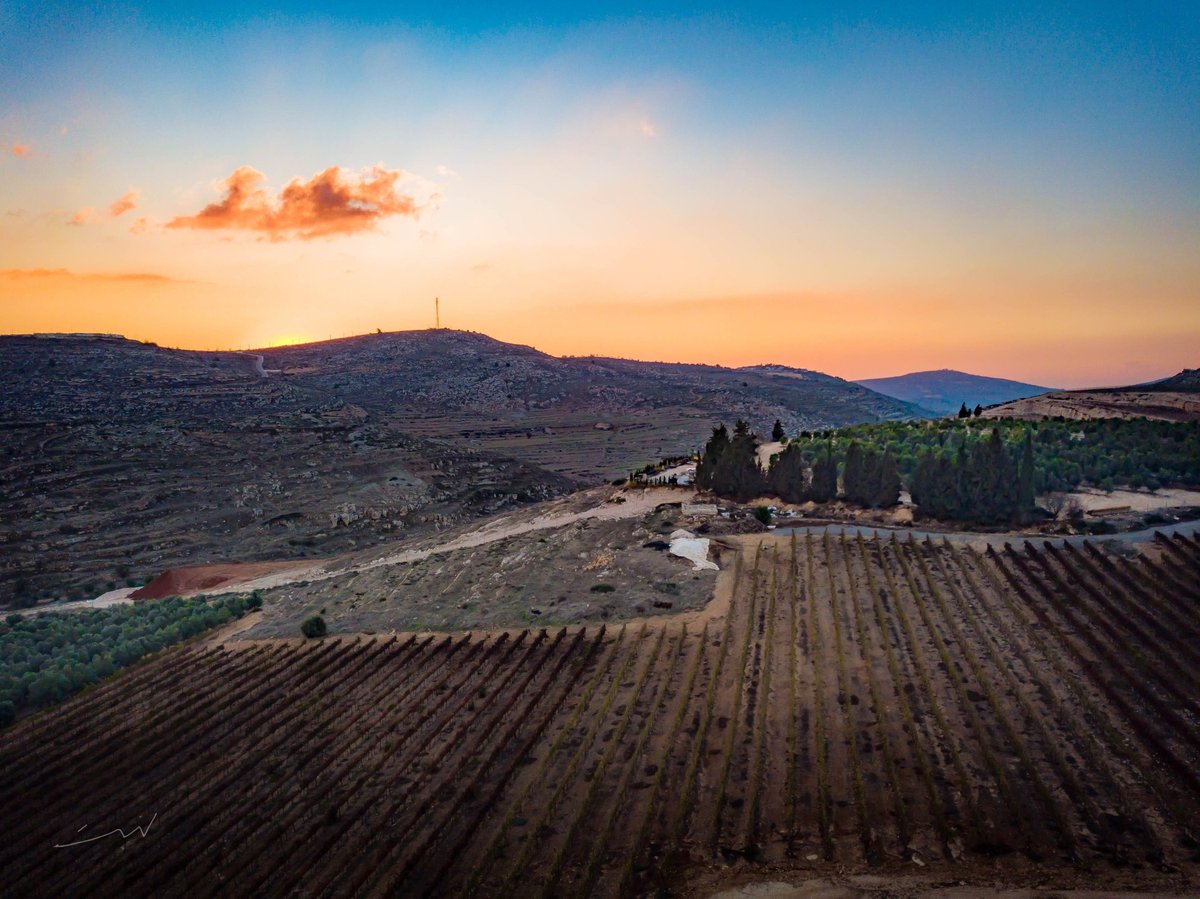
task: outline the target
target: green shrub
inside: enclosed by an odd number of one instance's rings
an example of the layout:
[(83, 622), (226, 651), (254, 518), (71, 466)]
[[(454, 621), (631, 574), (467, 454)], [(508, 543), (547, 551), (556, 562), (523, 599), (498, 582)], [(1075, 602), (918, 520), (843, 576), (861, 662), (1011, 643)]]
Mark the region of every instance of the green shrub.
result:
[(754, 517), (764, 525), (769, 525), (772, 520), (772, 514), (768, 506), (760, 505), (754, 507), (753, 511)]
[(304, 620), (300, 628), (303, 635), (307, 638), (313, 639), (325, 636), (327, 632), (327, 628), (326, 623), (323, 617), (319, 615), (314, 615)]
[(609, 593), (614, 592), (616, 588), (613, 585), (605, 583), (599, 583), (594, 585), (590, 589), (592, 593)]

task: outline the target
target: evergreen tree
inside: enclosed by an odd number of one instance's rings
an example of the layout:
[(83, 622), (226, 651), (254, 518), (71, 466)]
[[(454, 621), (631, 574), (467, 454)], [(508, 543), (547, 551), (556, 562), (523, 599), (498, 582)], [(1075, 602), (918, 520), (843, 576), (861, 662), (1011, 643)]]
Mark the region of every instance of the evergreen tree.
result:
[(813, 467), (811, 491), (811, 498), (817, 502), (828, 502), (834, 500), (837, 494), (837, 462), (833, 455), (832, 442), (827, 445), (825, 455), (816, 462)]
[(772, 431), (772, 439), (776, 442), (784, 441), (785, 433), (782, 423), (780, 419), (776, 419)]
[(863, 456), (857, 441), (853, 439), (847, 448), (843, 470), (842, 485), (844, 498), (850, 502), (861, 503), (863, 496)]
[(1017, 501), (1017, 511), (1019, 515), (1026, 516), (1033, 512), (1036, 500), (1035, 495), (1035, 474), (1032, 437), (1031, 431), (1026, 430), (1020, 465)]
[(861, 506), (873, 506), (879, 482), (879, 456), (873, 448), (868, 448), (863, 454), (862, 460), (861, 477), (857, 501)]
[(794, 503), (804, 502), (807, 498), (806, 467), (799, 444), (793, 442), (777, 455), (767, 475), (769, 490), (785, 502)]
[(970, 417), (970, 412), (968, 408), (964, 402), (963, 402), (958, 413), (958, 419), (964, 419)]
[(696, 484), (700, 489), (714, 490), (713, 475), (720, 459), (730, 444), (728, 433), (723, 423), (713, 429), (712, 435), (706, 444), (701, 458), (697, 466), (696, 477)]
[(730, 497), (739, 502), (745, 502), (763, 493), (766, 488), (766, 482), (757, 460), (757, 441), (744, 422), (739, 421), (735, 429), (735, 436), (718, 460), (713, 473), (713, 489), (718, 495)]
[(983, 410), (981, 405), (977, 404), (973, 411), (973, 417), (980, 417)]
[(895, 458), (889, 445), (884, 452), (880, 463), (878, 485), (875, 493), (873, 505), (886, 508), (896, 505), (899, 501), (901, 486), (901, 480)]

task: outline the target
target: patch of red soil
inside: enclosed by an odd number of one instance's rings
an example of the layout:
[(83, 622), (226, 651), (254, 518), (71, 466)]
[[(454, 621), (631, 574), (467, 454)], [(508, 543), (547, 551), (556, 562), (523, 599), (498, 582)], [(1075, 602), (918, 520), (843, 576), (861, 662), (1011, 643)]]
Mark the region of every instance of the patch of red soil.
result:
[(262, 562), (258, 563), (219, 563), (200, 566), (176, 568), (167, 570), (130, 595), (132, 600), (155, 599), (194, 594), (232, 586), (275, 572), (308, 564), (300, 562)]

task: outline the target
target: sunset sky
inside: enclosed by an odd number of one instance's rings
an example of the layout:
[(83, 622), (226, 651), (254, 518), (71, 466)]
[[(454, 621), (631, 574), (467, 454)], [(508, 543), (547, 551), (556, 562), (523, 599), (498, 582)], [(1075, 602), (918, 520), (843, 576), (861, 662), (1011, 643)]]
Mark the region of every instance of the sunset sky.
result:
[(1200, 6), (1194, 3), (804, 4), (716, 9), (609, 4), (598, 14), (572, 13), (562, 4), (239, 3), (73, 4), (0, 0), (0, 332), (106, 331), (188, 348), (242, 347), (433, 325), (433, 297), (441, 297), (442, 323), (553, 352), (727, 364), (788, 363), (855, 379), (946, 367), (1064, 387), (1127, 383), (1200, 366)]

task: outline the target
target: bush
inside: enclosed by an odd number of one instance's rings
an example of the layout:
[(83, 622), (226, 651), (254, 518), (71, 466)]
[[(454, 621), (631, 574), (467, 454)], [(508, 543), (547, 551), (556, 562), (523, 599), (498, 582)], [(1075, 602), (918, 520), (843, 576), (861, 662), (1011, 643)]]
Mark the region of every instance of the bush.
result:
[(263, 604), (263, 598), (260, 590), (254, 590), (245, 602), (245, 608), (249, 611), (259, 610)]
[(307, 638), (313, 639), (322, 637), (326, 635), (327, 629), (326, 623), (323, 617), (319, 615), (313, 615), (308, 618), (302, 623), (300, 628), (303, 635)]
[(772, 520), (772, 514), (769, 507), (761, 505), (754, 507), (753, 512), (754, 517), (764, 525), (769, 525)]
[(598, 593), (610, 593), (615, 591), (615, 587), (613, 585), (605, 583), (599, 583), (594, 585), (590, 588), (591, 592)]

